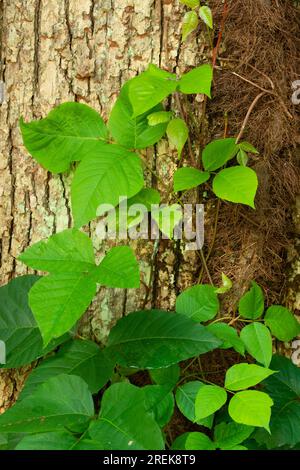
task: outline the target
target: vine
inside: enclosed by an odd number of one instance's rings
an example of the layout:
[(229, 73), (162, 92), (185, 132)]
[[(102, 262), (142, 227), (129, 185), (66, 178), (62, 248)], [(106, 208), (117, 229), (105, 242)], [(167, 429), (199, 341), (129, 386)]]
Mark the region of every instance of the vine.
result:
[[(179, 77), (150, 64), (147, 70), (124, 84), (110, 114), (107, 125), (96, 111), (81, 103), (64, 103), (52, 110), (46, 118), (28, 123), (21, 119), (20, 124), (24, 145), (35, 160), (52, 173), (59, 174), (75, 168), (71, 190), (73, 227), (39, 242), (26, 249), (18, 258), (29, 268), (50, 274), (21, 276), (0, 288), (0, 338), (6, 346), (6, 368), (15, 368), (38, 361), (38, 365), (29, 375), (17, 403), (0, 417), (0, 446), (4, 449), (133, 450), (140, 449), (161, 450), (165, 448), (184, 450), (234, 450), (296, 447), (300, 442), (300, 371), (289, 359), (273, 354), (273, 339), (288, 343), (300, 333), (300, 325), (291, 311), (280, 305), (266, 306), (263, 291), (255, 281), (237, 304), (238, 317), (220, 316), (220, 297), (232, 288), (232, 281), (223, 272), (221, 286), (214, 286), (207, 265), (214, 241), (206, 257), (199, 251), (203, 266), (198, 283), (177, 296), (174, 313), (155, 309), (134, 312), (119, 320), (111, 330), (105, 346), (100, 348), (95, 342), (79, 338), (75, 326), (94, 298), (98, 285), (113, 288), (138, 288), (140, 284), (139, 267), (131, 247), (115, 246), (96, 264), (92, 241), (80, 228), (110, 211), (117, 216), (116, 225), (121, 226), (121, 198), (125, 197), (128, 211), (126, 215), (127, 228), (137, 228), (149, 211), (161, 233), (171, 240), (180, 218), (178, 210), (182, 205), (182, 193), (212, 183), (210, 189), (218, 199), (255, 208), (255, 198), (258, 186), (257, 175), (251, 167), (251, 156), (259, 153), (251, 143), (242, 140), (243, 132), (256, 101), (250, 106), (238, 137), (228, 137), (226, 127), (223, 139), (213, 140), (201, 151), (201, 164), (197, 164), (196, 151), (181, 102), (182, 96), (200, 94), (210, 99), (213, 75), (223, 31), (223, 24), (213, 56), (213, 63), (200, 65)], [(166, 134), (171, 148), (176, 148), (178, 166), (173, 176), (172, 200), (177, 201), (169, 207), (158, 207), (162, 197), (156, 189), (145, 186), (143, 170), (149, 163), (137, 153), (159, 142)], [(200, 356), (217, 349), (231, 349), (239, 355), (239, 362), (225, 370), (223, 384), (214, 382), (213, 371), (203, 370)], [(210, 8), (196, 0), (179, 0), (190, 9), (183, 17), (183, 41), (198, 27), (200, 17), (206, 26), (209, 38), (213, 20)], [(170, 441), (167, 430), (176, 406), (186, 419), (199, 426), (199, 430), (185, 433)], [(140, 388), (132, 384), (130, 378), (140, 371), (147, 371), (152, 384)], [(163, 104), (170, 95), (175, 96), (179, 111), (165, 109)], [(200, 284), (204, 268), (212, 285)], [(214, 230), (216, 234), (220, 202), (218, 202)], [(172, 217), (166, 222), (163, 215), (171, 209)], [(228, 13), (225, 1), (223, 21)], [(268, 92), (264, 89), (255, 100)], [(181, 361), (191, 361), (180, 368)], [(200, 368), (192, 369), (197, 360)]]

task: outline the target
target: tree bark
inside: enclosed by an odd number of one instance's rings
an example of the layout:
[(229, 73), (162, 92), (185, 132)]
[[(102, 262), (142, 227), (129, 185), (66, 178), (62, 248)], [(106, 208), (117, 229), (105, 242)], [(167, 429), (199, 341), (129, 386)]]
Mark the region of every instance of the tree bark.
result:
[[(177, 1), (166, 0), (38, 0), (2, 0), (0, 4), (1, 57), (0, 79), (3, 83), (4, 93), (0, 105), (0, 277), (1, 286), (14, 277), (30, 272), (16, 258), (28, 246), (72, 225), (70, 202), (70, 183), (72, 175), (52, 175), (39, 166), (23, 147), (18, 122), (21, 115), (26, 121), (45, 117), (54, 106), (66, 101), (84, 102), (93, 107), (106, 119), (124, 81), (144, 70), (150, 62), (170, 71), (181, 72), (199, 63), (202, 52), (196, 39), (181, 47), (181, 27), (183, 8)], [(100, 342), (104, 340), (113, 322), (125, 313), (142, 307), (145, 296), (149, 289), (147, 307), (156, 306), (167, 309), (174, 305), (178, 283), (188, 285), (198, 267), (194, 253), (181, 257), (181, 268), (177, 269), (179, 252), (172, 244), (165, 243), (160, 247), (158, 257), (154, 252), (152, 243), (136, 242), (134, 246), (141, 263), (143, 285), (141, 289), (130, 291), (101, 289), (82, 323), (82, 334)], [(23, 371), (2, 371), (0, 377), (0, 412), (14, 401), (26, 375)], [(162, 142), (155, 151), (148, 154), (157, 172), (167, 182), (174, 165), (174, 155), (165, 156), (166, 146)], [(95, 238), (95, 224), (91, 223), (89, 229), (99, 257), (107, 247)], [(146, 177), (152, 180), (151, 173)]]

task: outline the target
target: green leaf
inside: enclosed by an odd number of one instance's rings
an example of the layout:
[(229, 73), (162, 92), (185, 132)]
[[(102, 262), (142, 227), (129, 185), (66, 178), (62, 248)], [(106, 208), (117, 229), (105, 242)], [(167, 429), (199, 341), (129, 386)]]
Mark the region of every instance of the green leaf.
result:
[(101, 351), (99, 347), (93, 342), (88, 340), (74, 340), (65, 344), (55, 355), (48, 358), (41, 362), (38, 367), (33, 370), (30, 374), (21, 393), (19, 400), (31, 395), (38, 386), (51, 378), (61, 374), (75, 375), (81, 377), (87, 384), (91, 393), (95, 395), (108, 381), (113, 374), (114, 363), (105, 356), (105, 351)]
[(144, 184), (141, 161), (138, 155), (128, 151), (117, 145), (103, 145), (98, 155), (90, 154), (82, 161), (76, 171), (72, 184), (71, 195), (72, 193), (72, 208), (76, 227), (79, 227), (87, 223), (96, 217), (98, 207), (102, 204), (110, 204), (114, 207), (119, 204), (119, 199), (121, 196), (130, 198), (139, 192), (142, 188)]
[(15, 450), (71, 450), (77, 444), (77, 440), (72, 434), (67, 432), (62, 431), (60, 432), (54, 432), (42, 433), (30, 435), (25, 436), (16, 446)]
[(184, 15), (183, 19), (182, 30), (182, 41), (184, 42), (192, 32), (196, 30), (198, 26), (199, 22), (198, 16), (196, 12), (194, 11), (189, 11)]
[(129, 149), (140, 149), (148, 147), (159, 141), (165, 133), (167, 125), (167, 121), (152, 118), (151, 123), (150, 122), (150, 117), (152, 116), (172, 113), (164, 113), (160, 104), (143, 114), (137, 117), (132, 117), (133, 113), (133, 109), (128, 94), (129, 96), (130, 80), (122, 88), (118, 98), (112, 109), (108, 123), (108, 127), (111, 134), (117, 143)]
[(219, 310), (219, 301), (214, 287), (209, 285), (196, 285), (186, 290), (177, 297), (176, 304), (176, 312), (187, 316), (196, 322), (205, 322), (214, 318)]
[(56, 338), (67, 332), (79, 319), (88, 307), (96, 293), (96, 283), (85, 273), (64, 273), (60, 274), (52, 274), (37, 281), (29, 292), (29, 304), (40, 329), (44, 342), (45, 347), (49, 343), (52, 338)]
[(222, 388), (218, 386), (214, 385), (205, 385), (201, 387), (197, 394), (195, 402), (195, 421), (197, 421), (207, 417), (211, 415), (220, 409), (226, 403), (227, 399), (227, 392)]
[[(129, 229), (141, 223), (146, 213), (151, 211), (153, 205), (160, 205), (160, 195), (158, 191), (152, 188), (143, 188), (141, 191), (131, 198), (127, 199), (127, 225), (128, 229)], [(116, 219), (116, 228), (118, 229), (120, 226), (120, 209), (121, 208), (117, 207), (113, 215)], [(144, 208), (141, 207), (143, 204)], [(136, 205), (136, 207), (132, 207)]]
[(225, 323), (217, 322), (218, 323), (213, 323), (207, 326), (208, 329), (211, 333), (222, 341), (222, 345), (218, 347), (221, 349), (227, 349), (232, 348), (240, 354), (244, 356), (245, 348), (243, 342), (239, 337), (236, 329), (232, 327)]
[[(195, 411), (195, 402), (197, 394), (204, 385), (201, 381), (193, 381), (192, 382), (188, 382), (183, 385), (179, 386), (176, 391), (176, 402), (177, 406), (183, 415), (189, 420), (193, 422), (196, 422)], [(197, 424), (211, 429), (213, 422), (214, 418), (214, 414), (211, 415), (197, 421)]]
[(270, 426), (271, 435), (262, 430), (255, 434), (255, 439), (260, 443), (264, 443), (269, 448), (281, 447), (285, 445), (292, 447), (300, 442), (300, 369), (289, 359), (282, 356), (274, 355), (270, 366), (278, 371), (275, 375), (268, 377), (264, 382), (265, 389), (274, 401)]
[(155, 126), (162, 123), (168, 123), (172, 117), (172, 112), (160, 111), (159, 111), (148, 115), (147, 117), (149, 126)]
[(276, 372), (266, 368), (262, 367), (255, 364), (239, 363), (234, 365), (227, 370), (225, 380), (225, 388), (234, 391), (242, 390), (256, 385), (271, 375)]
[(175, 406), (173, 393), (168, 390), (170, 389), (166, 386), (153, 385), (149, 385), (142, 388), (143, 392), (144, 391), (146, 399), (146, 405), (147, 411), (151, 412), (155, 420), (161, 428), (167, 425), (171, 418), (174, 412), (174, 406)]
[(160, 450), (164, 449), (164, 443), (161, 431), (158, 425), (147, 411), (145, 394), (143, 390), (127, 383), (119, 383), (111, 386), (103, 395), (99, 417), (89, 428), (89, 434), (93, 440), (103, 442), (105, 450)]
[(272, 338), (268, 328), (262, 324), (257, 322), (255, 322), (249, 325), (248, 325), (241, 330), (240, 336), (245, 346), (247, 351), (250, 355), (256, 359), (256, 361), (262, 364), (266, 367), (269, 367), (272, 357)]
[(96, 281), (98, 283), (104, 286), (119, 288), (138, 288), (140, 284), (140, 277), (139, 266), (132, 250), (129, 246), (119, 246), (111, 249), (101, 262), (94, 272), (93, 277)]
[(164, 236), (169, 239), (173, 239), (175, 235), (174, 230), (175, 228), (183, 218), (182, 207), (178, 204), (173, 204), (169, 206), (167, 205), (163, 206), (163, 205), (156, 209), (154, 208), (152, 209), (151, 214), (152, 219), (156, 222), (158, 227)]
[(169, 141), (170, 145), (174, 146), (177, 150), (179, 159), (181, 158), (182, 151), (186, 142), (187, 142), (189, 134), (188, 128), (184, 120), (179, 118), (175, 118), (177, 119), (172, 119), (169, 123), (167, 127), (167, 134)]
[(225, 274), (222, 271), (222, 286), (216, 289), (215, 292), (218, 294), (223, 294), (228, 292), (232, 288), (233, 284), (229, 277)]
[(55, 274), (62, 273), (78, 273), (87, 272), (94, 269), (95, 261), (92, 243), (91, 239), (85, 234), (75, 229), (68, 229), (54, 235), (49, 238), (41, 241), (28, 248), (19, 256), (19, 260), (34, 269), (38, 270), (47, 271)]
[(238, 151), (238, 147), (235, 142), (235, 139), (231, 138), (226, 138), (212, 141), (205, 147), (202, 154), (202, 158), (203, 166), (206, 171), (215, 171), (223, 166), (236, 155)]
[(203, 22), (211, 29), (213, 29), (213, 20), (212, 13), (211, 9), (207, 6), (201, 6), (199, 10), (199, 15)]
[(167, 386), (172, 389), (175, 386), (179, 379), (180, 375), (180, 367), (178, 364), (174, 364), (170, 366), (158, 369), (149, 370), (150, 377), (153, 382), (159, 385), (163, 385)]
[(55, 341), (52, 341), (46, 349), (43, 349), (43, 342), (41, 334), (35, 319), (28, 304), (28, 295), (30, 290), (38, 280), (38, 276), (29, 275), (18, 277), (0, 288), (0, 339), (5, 342), (6, 352), (6, 363), (0, 366), (3, 368), (17, 368), (29, 364), (33, 361), (46, 354), (65, 340), (69, 339), (69, 335), (62, 337)]
[(219, 345), (219, 341), (205, 329), (202, 325), (198, 325), (185, 316), (158, 310), (151, 310), (132, 313), (118, 321), (115, 327), (111, 330), (107, 344), (108, 349), (107, 352), (115, 357), (118, 364), (127, 367), (134, 367), (144, 369), (150, 369), (166, 367), (175, 363), (209, 351), (215, 348)]
[(86, 105), (79, 103), (67, 102), (57, 107), (51, 111), (45, 119), (25, 123), (21, 118), (20, 126), (25, 147), (34, 158), (46, 169), (54, 173), (60, 173), (68, 170), (72, 161), (80, 161), (87, 155), (98, 155), (101, 147), (108, 138), (107, 130), (101, 117), (97, 112)]
[(20, 432), (27, 433), (58, 431), (68, 428), (74, 432), (83, 432), (94, 413), (94, 407), (92, 397), (87, 385), (80, 377), (63, 374), (52, 378), (37, 387), (31, 395), (17, 403), (0, 416), (0, 432), (6, 432), (11, 433)]
[(259, 154), (259, 151), (251, 144), (247, 142), (243, 142), (239, 144), (239, 148), (245, 152), (248, 152), (254, 154)]
[(215, 426), (214, 431), (214, 439), (216, 446), (222, 450), (229, 450), (237, 446), (245, 441), (252, 434), (254, 430), (254, 426), (248, 426), (232, 422), (227, 423), (223, 422)]
[(232, 202), (245, 204), (255, 209), (254, 200), (258, 185), (257, 175), (253, 170), (247, 167), (237, 166), (221, 170), (213, 180), (213, 190), (217, 197)]
[(252, 286), (250, 290), (240, 299), (239, 306), (239, 314), (244, 318), (254, 320), (258, 318), (263, 314), (264, 310), (264, 295), (262, 290), (260, 286), (253, 281), (251, 282)]
[(210, 99), (211, 95), (211, 90), (212, 78), (213, 74), (211, 65), (205, 64), (191, 70), (191, 71), (183, 75), (180, 80), (179, 84), (179, 88), (182, 93), (187, 94), (206, 94)]
[(175, 75), (160, 69), (151, 63), (147, 70), (130, 81), (128, 94), (133, 110), (133, 117), (138, 116), (150, 110), (172, 93), (177, 89), (178, 83)]
[(180, 4), (181, 2), (182, 4), (187, 6), (191, 8), (195, 8), (195, 7), (199, 6), (200, 2), (199, 0), (180, 0)]
[(203, 433), (199, 432), (191, 432), (186, 436), (185, 445), (185, 449), (188, 450), (214, 450), (216, 449), (215, 445), (210, 439), (210, 438)]
[(266, 429), (269, 433), (269, 425), (271, 414), (271, 408), (273, 404), (273, 400), (266, 393), (252, 390), (237, 392), (229, 402), (228, 411), (231, 418), (238, 423), (251, 426), (262, 427)]
[(237, 162), (238, 162), (240, 166), (242, 166), (246, 167), (248, 163), (249, 159), (247, 153), (244, 151), (240, 149), (237, 155)]
[(275, 337), (281, 341), (290, 341), (300, 333), (300, 325), (299, 323), (291, 311), (286, 308), (282, 306), (275, 305), (268, 308), (265, 317), (265, 323), (270, 329), (272, 333)]
[(195, 168), (189, 167), (185, 167), (177, 170), (174, 175), (174, 192), (182, 191), (194, 188), (206, 182), (210, 178), (210, 174), (207, 172), (203, 172)]

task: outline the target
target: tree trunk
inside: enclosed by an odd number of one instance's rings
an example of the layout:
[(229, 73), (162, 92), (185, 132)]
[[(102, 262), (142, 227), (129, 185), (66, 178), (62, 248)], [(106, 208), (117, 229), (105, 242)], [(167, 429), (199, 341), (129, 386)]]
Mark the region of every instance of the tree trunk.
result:
[[(53, 176), (38, 165), (23, 147), (18, 122), (21, 115), (26, 120), (38, 119), (45, 116), (55, 106), (66, 101), (77, 101), (86, 103), (96, 109), (106, 118), (124, 81), (142, 71), (151, 62), (170, 71), (181, 71), (198, 63), (200, 53), (195, 40), (181, 47), (180, 42), (183, 8), (177, 2), (168, 0), (30, 0), (3, 0), (0, 4), (1, 57), (0, 79), (3, 83), (4, 95), (0, 102), (0, 254), (1, 284), (5, 284), (13, 277), (28, 273), (26, 267), (16, 260), (18, 255), (29, 245), (71, 226), (70, 189), (70, 176)], [(175, 298), (177, 251), (170, 245), (164, 245), (160, 250), (162, 255), (158, 263), (151, 243), (138, 243), (137, 253), (140, 258), (143, 280), (145, 287), (135, 291), (111, 290), (101, 290), (82, 323), (82, 334), (101, 341), (106, 337), (112, 323), (125, 313), (142, 307), (150, 280), (150, 273), (153, 268), (153, 273), (147, 305), (158, 305), (163, 308), (173, 307)], [(0, 385), (0, 410), (12, 404), (23, 381), (25, 371), (2, 371)], [(172, 157), (161, 156), (156, 148), (152, 164), (165, 180), (172, 168), (171, 163)], [(182, 263), (183, 281), (188, 282), (196, 266), (187, 267)], [(94, 224), (90, 223), (90, 232), (99, 256), (104, 248), (94, 236)], [(162, 152), (166, 149), (162, 143)]]

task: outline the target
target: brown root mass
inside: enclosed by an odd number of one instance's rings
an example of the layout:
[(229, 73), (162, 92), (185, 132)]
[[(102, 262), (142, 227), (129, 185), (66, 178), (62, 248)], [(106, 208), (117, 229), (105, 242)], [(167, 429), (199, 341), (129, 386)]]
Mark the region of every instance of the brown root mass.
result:
[[(228, 297), (228, 307), (232, 306), (253, 278), (263, 286), (270, 303), (282, 301), (286, 284), (286, 252), (293, 239), (292, 209), (296, 195), (300, 193), (299, 151), (297, 156), (296, 148), (299, 141), (299, 117), (300, 107), (292, 103), (292, 82), (300, 78), (300, 10), (289, 0), (274, 1), (262, 0), (234, 0), (228, 2), (229, 10), (215, 74), (213, 99), (208, 106), (209, 127), (213, 138), (223, 138), (226, 114), (228, 119), (228, 137), (238, 135), (248, 110), (262, 88), (268, 91), (260, 98), (252, 112), (246, 126), (243, 139), (252, 143), (261, 153), (257, 156), (252, 156), (250, 166), (256, 170), (259, 180), (259, 189), (256, 201), (256, 212), (244, 206), (222, 203), (219, 214), (215, 243), (208, 265), (214, 281), (218, 282), (223, 271), (235, 281), (235, 288)], [(208, 210), (206, 245), (211, 246), (213, 238), (213, 223), (216, 210)], [(209, 2), (214, 12), (215, 25), (221, 24), (223, 2), (216, 0)], [(235, 72), (244, 78), (236, 77)], [(243, 79), (253, 82), (256, 86)]]

